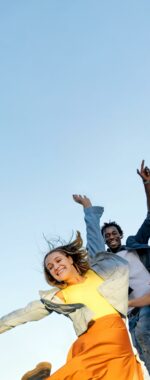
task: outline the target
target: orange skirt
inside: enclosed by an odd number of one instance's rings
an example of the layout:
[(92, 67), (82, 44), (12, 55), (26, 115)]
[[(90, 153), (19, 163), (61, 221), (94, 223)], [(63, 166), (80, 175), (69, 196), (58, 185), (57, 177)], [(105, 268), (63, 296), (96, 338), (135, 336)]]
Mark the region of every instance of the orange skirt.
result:
[(54, 380), (122, 380), (143, 380), (142, 370), (140, 364), (137, 362), (132, 350), (127, 330), (125, 324), (119, 315), (115, 314), (113, 314), (100, 318), (93, 323), (86, 333), (82, 334), (74, 343), (72, 346), (67, 359), (67, 363), (53, 374), (47, 379)]

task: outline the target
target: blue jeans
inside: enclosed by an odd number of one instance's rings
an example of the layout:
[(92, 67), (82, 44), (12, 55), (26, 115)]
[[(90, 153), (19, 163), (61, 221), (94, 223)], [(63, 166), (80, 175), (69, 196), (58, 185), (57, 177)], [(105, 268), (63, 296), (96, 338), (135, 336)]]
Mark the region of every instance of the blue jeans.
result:
[(150, 306), (143, 306), (145, 307), (137, 308), (137, 312), (135, 315), (131, 312), (128, 317), (129, 319), (129, 327), (133, 342), (134, 346), (136, 347), (140, 357), (145, 363), (146, 366), (150, 374)]

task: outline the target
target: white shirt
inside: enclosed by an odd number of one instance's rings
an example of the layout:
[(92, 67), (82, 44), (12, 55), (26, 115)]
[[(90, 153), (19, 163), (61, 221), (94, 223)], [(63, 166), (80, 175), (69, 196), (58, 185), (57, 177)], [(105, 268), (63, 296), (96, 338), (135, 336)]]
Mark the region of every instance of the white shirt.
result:
[(136, 298), (142, 296), (147, 293), (150, 292), (150, 274), (141, 261), (136, 251), (131, 251), (123, 250), (119, 252), (118, 251), (117, 255), (127, 260), (129, 265), (129, 285), (132, 290), (133, 288), (133, 290), (130, 295), (129, 298), (130, 299)]

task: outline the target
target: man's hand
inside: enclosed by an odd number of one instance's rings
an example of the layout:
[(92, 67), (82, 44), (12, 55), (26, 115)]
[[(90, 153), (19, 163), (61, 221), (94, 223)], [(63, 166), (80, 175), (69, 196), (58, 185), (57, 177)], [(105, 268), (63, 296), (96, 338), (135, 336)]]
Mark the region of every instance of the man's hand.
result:
[(133, 299), (129, 300), (128, 302), (128, 306), (131, 307), (141, 307), (145, 306), (150, 305), (150, 293), (148, 293), (140, 297)]
[(139, 171), (137, 168), (137, 172), (142, 179), (144, 184), (145, 191), (147, 200), (147, 204), (148, 212), (150, 212), (150, 169), (146, 166), (144, 166), (144, 160), (142, 160), (141, 167)]
[(137, 171), (137, 172), (139, 175), (143, 180), (143, 182), (150, 181), (150, 169), (146, 166), (144, 166), (144, 160), (142, 160), (140, 171), (138, 168)]
[(85, 208), (92, 207), (92, 204), (89, 198), (88, 199), (85, 195), (83, 196), (75, 194), (73, 194), (73, 197), (74, 201), (80, 204)]

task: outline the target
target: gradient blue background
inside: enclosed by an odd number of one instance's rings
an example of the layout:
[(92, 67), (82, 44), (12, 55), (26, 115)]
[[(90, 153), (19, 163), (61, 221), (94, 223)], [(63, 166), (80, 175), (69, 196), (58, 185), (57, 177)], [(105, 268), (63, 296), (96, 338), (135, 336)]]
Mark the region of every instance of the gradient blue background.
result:
[[(149, 0), (106, 1), (96, 0), (42, 0), (19, 1), (2, 0), (0, 4), (0, 156), (1, 168), (0, 172), (1, 186), (0, 208), (1, 212), (0, 225), (1, 236), (0, 243), (1, 258), (0, 273), (0, 316), (18, 308), (22, 307), (32, 300), (38, 298), (38, 289), (48, 289), (42, 274), (42, 260), (47, 249), (43, 234), (48, 238), (60, 236), (68, 241), (73, 231), (80, 230), (86, 243), (82, 208), (72, 201), (72, 193), (87, 194), (95, 204), (105, 205), (105, 213), (101, 221), (115, 220), (122, 225), (125, 235), (134, 234), (146, 215), (146, 201), (142, 183), (136, 172), (143, 158), (150, 166), (150, 114), (149, 110), (150, 98), (150, 4)], [(53, 362), (53, 371), (64, 363), (67, 351), (75, 336), (71, 322), (63, 317), (54, 314), (41, 321), (18, 327), (0, 336), (0, 377), (4, 380), (19, 380), (25, 371), (32, 368), (38, 361), (47, 360)]]

